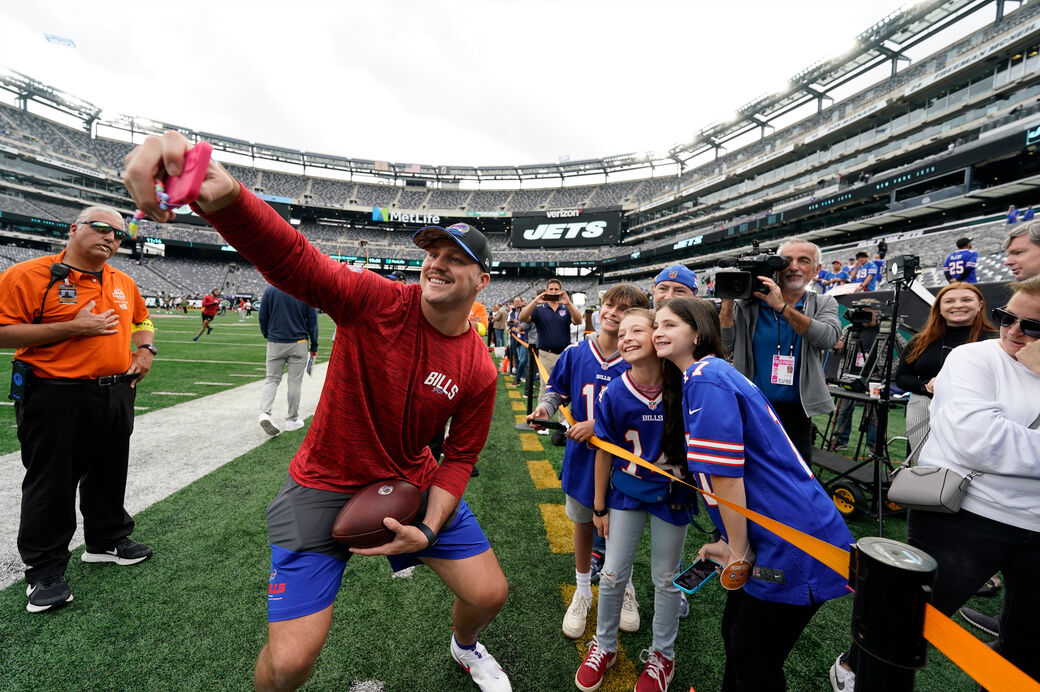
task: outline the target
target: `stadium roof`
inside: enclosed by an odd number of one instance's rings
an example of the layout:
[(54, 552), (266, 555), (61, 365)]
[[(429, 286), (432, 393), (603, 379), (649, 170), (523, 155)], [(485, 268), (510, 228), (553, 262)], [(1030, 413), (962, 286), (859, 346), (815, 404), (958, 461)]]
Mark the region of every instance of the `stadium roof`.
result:
[(854, 49), (842, 56), (811, 65), (793, 76), (780, 92), (760, 96), (739, 109), (731, 120), (703, 127), (690, 142), (673, 147), (666, 154), (628, 153), (593, 159), (529, 165), (471, 166), (434, 165), (347, 158), (251, 142), (148, 119), (123, 116), (101, 120), (101, 108), (18, 73), (0, 67), (0, 88), (13, 92), (20, 101), (34, 100), (81, 119), (88, 130), (96, 123), (133, 134), (157, 134), (174, 129), (193, 139), (206, 139), (218, 150), (252, 158), (258, 158), (305, 167), (330, 169), (380, 178), (409, 179), (440, 184), (466, 181), (527, 181), (572, 178), (595, 175), (609, 176), (624, 172), (645, 171), (648, 178), (657, 167), (684, 168), (690, 160), (754, 130), (770, 127), (770, 122), (816, 99), (820, 109), (831, 91), (891, 60), (893, 74), (905, 51), (994, 0), (925, 0), (895, 11), (857, 36)]

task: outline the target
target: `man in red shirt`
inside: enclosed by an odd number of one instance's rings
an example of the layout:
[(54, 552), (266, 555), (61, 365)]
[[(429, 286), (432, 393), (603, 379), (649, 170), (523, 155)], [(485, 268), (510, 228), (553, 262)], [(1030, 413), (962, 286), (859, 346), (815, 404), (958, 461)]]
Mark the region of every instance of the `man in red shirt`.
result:
[(197, 335), (193, 339), (196, 343), (203, 333), (210, 334), (213, 328), (209, 326), (211, 321), (214, 319), (218, 311), (220, 303), (219, 293), (219, 289), (213, 289), (210, 294), (205, 295), (202, 299), (202, 327)]
[[(412, 239), (426, 251), (418, 284), (398, 284), (358, 267), (340, 264), (320, 252), (262, 201), (243, 187), (216, 162), (211, 162), (194, 208), (275, 286), (330, 315), (338, 326), (324, 389), (309, 431), (291, 463), (287, 481), (267, 509), (271, 554), (269, 598), (269, 638), (257, 661), (253, 682), (258, 690), (295, 689), (306, 681), (329, 632), (334, 602), (350, 554), (386, 555), (395, 570), (422, 563), (432, 568), (454, 593), (452, 654), (484, 692), (511, 690), (508, 677), (476, 638), (503, 606), (509, 589), (497, 559), (462, 496), (489, 429), (497, 374), (482, 342), (467, 320), (478, 293), (489, 284), (491, 257), (484, 235), (468, 225), (422, 228)], [(397, 535), (392, 542), (373, 549), (349, 549), (331, 539), (331, 525), (347, 498), (367, 485), (390, 478), (405, 478), (429, 492), (427, 513), (416, 525), (405, 526), (388, 517), (383, 523)], [(160, 222), (171, 216), (158, 208), (154, 195), (154, 178), (180, 172), (189, 142), (178, 133), (169, 132), (162, 138), (150, 137), (129, 156), (124, 180), (138, 207)], [(451, 419), (451, 431), (444, 443), (444, 460), (438, 465), (426, 443)]]

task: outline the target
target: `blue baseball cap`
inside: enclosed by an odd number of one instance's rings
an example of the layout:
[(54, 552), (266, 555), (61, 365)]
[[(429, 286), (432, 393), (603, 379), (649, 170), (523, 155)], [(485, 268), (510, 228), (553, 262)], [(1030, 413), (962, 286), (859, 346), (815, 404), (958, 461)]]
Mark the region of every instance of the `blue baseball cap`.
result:
[(695, 293), (697, 292), (697, 277), (695, 273), (683, 265), (673, 265), (662, 270), (657, 276), (654, 281), (654, 286), (663, 281), (670, 281), (679, 283), (685, 285)]
[(412, 237), (413, 242), (419, 247), (425, 250), (436, 241), (445, 238), (451, 239), (479, 264), (484, 271), (490, 273), (492, 258), (491, 252), (486, 238), (478, 229), (465, 223), (458, 223), (447, 227), (436, 226), (432, 225), (421, 228)]

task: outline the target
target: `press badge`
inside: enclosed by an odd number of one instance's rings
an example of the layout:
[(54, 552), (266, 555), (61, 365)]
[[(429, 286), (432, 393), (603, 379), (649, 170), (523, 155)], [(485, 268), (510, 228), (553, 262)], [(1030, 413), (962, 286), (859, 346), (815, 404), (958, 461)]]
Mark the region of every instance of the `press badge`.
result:
[(771, 384), (786, 385), (790, 386), (794, 384), (794, 374), (795, 360), (794, 356), (775, 355), (772, 358)]
[(75, 284), (69, 284), (63, 283), (58, 285), (58, 292), (59, 304), (64, 305), (77, 305), (77, 290)]

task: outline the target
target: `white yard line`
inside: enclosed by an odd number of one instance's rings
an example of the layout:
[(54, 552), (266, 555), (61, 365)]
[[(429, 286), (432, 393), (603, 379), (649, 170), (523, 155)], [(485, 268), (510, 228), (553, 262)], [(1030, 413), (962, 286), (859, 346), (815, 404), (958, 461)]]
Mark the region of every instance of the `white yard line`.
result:
[[(271, 438), (257, 424), (258, 407), (263, 381), (257, 381), (136, 417), (130, 444), (130, 460), (125, 507), (130, 514), (136, 514), (219, 467), (259, 446)], [(19, 452), (0, 456), (0, 588), (4, 588), (22, 578), (24, 569), (17, 551), (16, 540), (20, 511), (21, 485), (24, 472)], [(300, 407), (300, 417), (312, 417), (323, 386), (327, 364), (315, 365), (313, 377), (304, 377)], [(235, 434), (205, 435), (203, 443), (199, 443), (202, 428), (209, 430), (234, 430)], [(161, 536), (134, 534), (134, 539), (154, 545), (161, 540)], [(275, 405), (277, 411), (285, 406), (285, 387), (281, 387)], [(80, 528), (72, 539), (73, 549), (82, 544), (83, 536)]]

